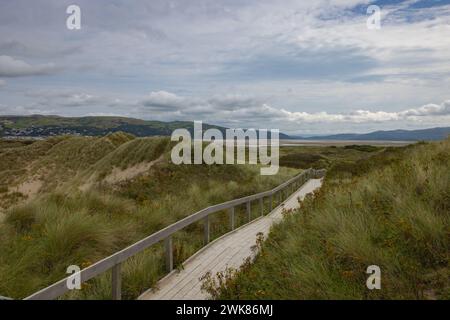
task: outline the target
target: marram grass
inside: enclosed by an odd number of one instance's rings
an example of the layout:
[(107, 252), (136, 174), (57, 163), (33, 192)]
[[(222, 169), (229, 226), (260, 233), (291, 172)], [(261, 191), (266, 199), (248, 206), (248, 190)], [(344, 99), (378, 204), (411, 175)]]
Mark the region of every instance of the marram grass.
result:
[[(260, 176), (258, 166), (183, 165), (177, 166), (170, 163), (170, 147), (168, 138), (136, 138), (119, 133), (100, 138), (80, 137), (59, 137), (22, 145), (9, 145), (1, 150), (0, 157), (10, 162), (11, 167), (0, 167), (3, 175), (11, 174), (10, 168), (22, 172), (20, 178), (26, 180), (28, 175), (33, 175), (44, 168), (46, 177), (43, 182), (43, 188), (36, 197), (12, 206), (4, 202), (6, 208), (0, 220), (0, 295), (20, 299), (67, 276), (66, 270), (69, 265), (77, 265), (83, 268), (205, 207), (236, 198), (270, 189), (299, 173), (298, 169), (281, 168), (276, 176)], [(161, 245), (156, 245), (126, 261), (122, 267), (124, 299), (134, 299), (145, 290), (153, 286), (164, 274), (163, 252)], [(174, 259), (176, 268), (202, 246), (202, 223), (197, 223), (174, 234)], [(107, 273), (83, 284), (83, 290), (72, 292), (61, 298), (68, 299), (111, 299), (111, 273)], [(159, 158), (163, 159), (143, 174), (132, 179), (115, 184), (104, 183), (101, 179), (115, 168), (126, 168), (144, 161), (148, 162)], [(211, 233), (213, 239), (227, 231), (228, 221), (225, 213), (219, 213), (212, 219)], [(244, 207), (237, 214), (238, 223), (245, 223)], [(91, 182), (90, 187), (83, 191), (78, 187), (87, 181)], [(2, 176), (2, 181), (7, 185), (14, 177)]]
[[(442, 142), (422, 144), (399, 149), (390, 149), (367, 160), (358, 161), (352, 165), (339, 164), (330, 170), (322, 189), (303, 203), (300, 209), (289, 214), (283, 222), (273, 228), (268, 239), (261, 247), (260, 253), (255, 260), (244, 265), (239, 272), (230, 270), (220, 275), (221, 281), (210, 281), (205, 284), (206, 289), (216, 298), (225, 299), (450, 299), (450, 139)], [(368, 290), (366, 286), (368, 265), (378, 265), (381, 269), (381, 290)]]

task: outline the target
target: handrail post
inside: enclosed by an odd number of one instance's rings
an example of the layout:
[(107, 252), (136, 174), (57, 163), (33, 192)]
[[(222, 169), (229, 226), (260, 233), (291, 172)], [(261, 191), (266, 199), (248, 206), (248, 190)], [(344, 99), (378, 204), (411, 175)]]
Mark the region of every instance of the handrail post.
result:
[(210, 225), (209, 216), (206, 216), (204, 219), (204, 240), (205, 244), (208, 244), (210, 240)]
[(121, 264), (119, 263), (112, 267), (112, 299), (115, 300), (121, 300)]
[(250, 223), (251, 219), (251, 203), (249, 200), (246, 205), (246, 208), (248, 220)]
[(259, 199), (260, 205), (261, 216), (265, 215), (264, 214), (264, 206), (263, 197), (262, 197)]
[(233, 230), (235, 229), (235, 208), (233, 207), (231, 207), (229, 211), (230, 225), (230, 229)]
[(164, 241), (165, 245), (165, 261), (166, 269), (167, 273), (170, 273), (173, 269), (173, 243), (172, 236), (168, 236)]

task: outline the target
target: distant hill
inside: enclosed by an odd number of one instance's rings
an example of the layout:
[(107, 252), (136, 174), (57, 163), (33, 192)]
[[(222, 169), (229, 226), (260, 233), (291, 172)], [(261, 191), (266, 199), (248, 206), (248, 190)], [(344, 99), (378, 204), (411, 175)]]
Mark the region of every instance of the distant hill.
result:
[[(124, 132), (132, 134), (138, 137), (151, 136), (170, 136), (175, 129), (180, 128), (184, 128), (193, 133), (194, 124), (190, 121), (175, 121), (171, 122), (155, 121), (150, 121), (132, 118), (103, 116), (77, 117), (65, 117), (49, 115), (33, 115), (29, 116), (0, 116), (0, 136), (27, 137), (43, 137), (63, 135), (102, 136), (116, 132)], [(207, 124), (203, 123), (203, 131), (211, 128), (215, 128), (219, 130), (224, 134), (226, 129), (225, 127)], [(290, 137), (280, 133), (280, 138), (287, 139)]]
[(450, 127), (436, 127), (438, 128), (433, 128), (417, 130), (403, 130), (381, 131), (377, 131), (365, 134), (354, 134), (354, 133), (330, 135), (325, 136), (303, 137), (294, 137), (292, 138), (311, 140), (374, 140), (397, 141), (410, 141), (433, 140), (442, 140), (447, 138), (450, 134)]

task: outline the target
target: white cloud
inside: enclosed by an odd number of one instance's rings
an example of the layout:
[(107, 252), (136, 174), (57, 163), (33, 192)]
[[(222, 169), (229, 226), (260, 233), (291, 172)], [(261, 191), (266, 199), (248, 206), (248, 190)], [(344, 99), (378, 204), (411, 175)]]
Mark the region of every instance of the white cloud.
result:
[(281, 111), (286, 120), (301, 123), (305, 122), (308, 123), (372, 123), (392, 121), (409, 121), (411, 122), (422, 121), (423, 118), (434, 119), (445, 117), (450, 121), (450, 100), (439, 104), (429, 104), (416, 108), (409, 109), (397, 112), (358, 110), (352, 113), (332, 114), (325, 112), (314, 113), (298, 112), (290, 112), (283, 109)]
[(450, 115), (450, 100), (448, 100), (438, 105), (434, 104), (428, 104), (421, 107), (417, 109), (412, 109), (404, 111), (400, 113), (401, 115), (406, 117), (425, 116), (443, 116)]
[(56, 71), (57, 69), (54, 64), (48, 63), (50, 64), (35, 65), (31, 65), (21, 60), (17, 60), (12, 57), (4, 55), (0, 55), (0, 76), (5, 77), (17, 77), (24, 76), (43, 75), (52, 73)]
[(55, 112), (57, 111), (53, 110), (34, 108), (29, 106), (18, 106), (12, 107), (0, 104), (0, 114), (5, 115), (31, 115), (36, 114), (49, 115), (57, 113)]
[(44, 106), (46, 107), (50, 106), (56, 108), (65, 108), (88, 107), (103, 106), (107, 107), (120, 106), (126, 106), (127, 104), (120, 99), (97, 93), (84, 92), (73, 90), (56, 90), (41, 90), (29, 92), (25, 95), (33, 100), (32, 104), (36, 106)]
[(157, 92), (152, 92), (145, 98), (141, 102), (142, 105), (152, 110), (164, 112), (167, 112), (179, 110), (181, 108), (186, 107), (189, 101), (174, 94), (166, 91), (155, 91)]
[(242, 127), (255, 125), (261, 127), (265, 124), (276, 124), (281, 128), (288, 123), (290, 127), (296, 124), (300, 126), (305, 123), (309, 124), (346, 123), (358, 124), (388, 122), (408, 123), (420, 122), (424, 119), (431, 121), (444, 117), (450, 119), (450, 100), (437, 104), (427, 104), (423, 106), (394, 112), (380, 110), (374, 111), (361, 109), (346, 113), (312, 112), (303, 112), (289, 111), (283, 108), (279, 109), (251, 97), (238, 95), (232, 96), (227, 95), (201, 99), (202, 98), (183, 97), (164, 91), (150, 93), (151, 99), (147, 99), (140, 103), (142, 116), (149, 114), (147, 108), (150, 107), (150, 111), (154, 111), (154, 107), (167, 113), (160, 113), (160, 119), (173, 120), (172, 116), (187, 120), (200, 120), (230, 125), (236, 124)]
[(162, 113), (172, 113), (176, 112), (179, 114), (202, 115), (213, 113), (218, 111), (227, 112), (243, 109), (248, 109), (255, 106), (258, 102), (254, 97), (235, 94), (217, 95), (207, 98), (183, 97), (167, 91), (158, 91), (154, 92), (151, 92), (137, 104), (148, 110), (154, 111), (158, 111)]

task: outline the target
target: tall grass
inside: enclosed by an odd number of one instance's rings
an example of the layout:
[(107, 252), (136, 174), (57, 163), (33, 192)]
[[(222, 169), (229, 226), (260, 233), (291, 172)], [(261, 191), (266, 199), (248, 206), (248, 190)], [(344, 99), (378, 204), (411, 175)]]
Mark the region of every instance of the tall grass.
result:
[[(70, 264), (85, 267), (205, 207), (225, 201), (270, 189), (301, 171), (282, 167), (276, 176), (260, 176), (259, 166), (227, 165), (174, 165), (169, 162), (170, 142), (166, 137), (136, 138), (119, 132), (102, 137), (57, 137), (32, 143), (0, 146), (0, 156), (6, 165), (0, 164), (1, 177), (0, 185), (10, 186), (37, 174), (43, 182), (43, 186), (36, 198), (7, 210), (0, 218), (0, 294), (16, 298), (22, 298), (66, 276), (65, 270)], [(152, 286), (165, 273), (161, 246), (157, 245), (128, 260), (123, 266), (123, 297), (130, 299)], [(174, 235), (174, 261), (176, 268), (203, 245), (203, 224), (199, 222), (188, 227)], [(63, 298), (107, 299), (111, 297), (111, 275), (107, 273), (86, 283), (81, 291), (72, 292)], [(337, 159), (358, 159), (366, 156), (367, 152), (337, 148), (298, 148), (281, 151), (286, 155), (291, 152), (312, 153), (324, 153), (317, 158), (329, 165)], [(111, 184), (106, 183), (103, 178), (115, 168), (123, 169), (160, 158), (147, 172), (127, 180)], [(218, 237), (229, 229), (227, 212), (220, 212), (211, 217), (211, 239)], [(24, 202), (20, 194), (7, 193), (8, 202), (0, 197), (0, 204), (9, 207), (11, 202)], [(245, 207), (235, 209), (237, 227), (247, 222)], [(82, 192), (79, 187), (87, 183), (90, 187)], [(294, 157), (291, 162), (294, 167), (303, 167), (295, 163), (298, 159)], [(258, 207), (253, 205), (253, 215), (258, 215)], [(311, 164), (304, 162), (305, 169)]]
[[(281, 168), (277, 176), (259, 176), (259, 166), (228, 166), (186, 165), (176, 166), (164, 161), (154, 166), (146, 174), (116, 185), (94, 184), (86, 193), (73, 188), (44, 194), (24, 204), (9, 209), (0, 225), (0, 294), (16, 298), (22, 298), (66, 276), (66, 268), (71, 265), (77, 265), (83, 268), (147, 236), (184, 217), (210, 205), (272, 188), (296, 174), (300, 170)], [(130, 259), (123, 265), (123, 297), (127, 299), (135, 298), (146, 289), (151, 288), (164, 273), (162, 246), (157, 245)], [(167, 150), (157, 141), (145, 145), (145, 139), (122, 143), (113, 153), (122, 155), (122, 158), (102, 158), (103, 166), (96, 172), (117, 166), (125, 160), (130, 166), (135, 163), (132, 159), (139, 158), (138, 154), (131, 152), (139, 149), (153, 159)], [(202, 224), (197, 222), (174, 235), (174, 258), (176, 268), (203, 245)], [(111, 295), (111, 274), (107, 274), (87, 282), (81, 291), (72, 292), (64, 297), (70, 299), (109, 299)], [(221, 226), (228, 226), (225, 215), (219, 214), (212, 222), (213, 239), (226, 231)]]
[[(244, 265), (237, 275), (229, 272), (223, 275), (224, 283), (210, 283), (206, 288), (215, 298), (230, 299), (450, 299), (450, 273), (449, 264), (450, 240), (450, 139), (440, 143), (420, 144), (400, 149), (389, 149), (368, 160), (364, 160), (345, 165), (339, 164), (330, 169), (324, 187), (313, 197), (308, 197), (299, 210), (287, 216), (285, 220), (274, 228), (254, 262)], [(381, 290), (368, 290), (366, 286), (367, 277), (366, 270), (369, 265), (378, 265), (381, 269)]]

